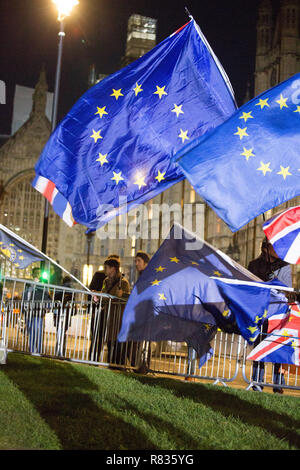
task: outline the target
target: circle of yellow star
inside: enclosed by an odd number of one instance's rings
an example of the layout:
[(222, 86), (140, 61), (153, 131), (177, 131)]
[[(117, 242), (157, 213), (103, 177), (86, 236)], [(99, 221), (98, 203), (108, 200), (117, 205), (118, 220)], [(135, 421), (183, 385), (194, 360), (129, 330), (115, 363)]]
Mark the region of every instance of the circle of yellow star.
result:
[(100, 153), (99, 154), (98, 153), (99, 157), (96, 161), (99, 161), (101, 165), (101, 167), (102, 167), (104, 163), (108, 163), (107, 156), (107, 154), (104, 154), (104, 155)]
[(261, 171), (262, 171), (264, 176), (265, 176), (267, 172), (271, 172), (272, 170), (269, 168), (270, 162), (266, 163), (266, 164), (261, 161), (260, 164), (262, 165), (256, 170)]
[(186, 142), (185, 141), (185, 140), (189, 140), (189, 137), (187, 136), (188, 130), (184, 131), (181, 128), (180, 130), (180, 134), (177, 136), (182, 139), (182, 143)]
[(238, 127), (237, 129), (238, 129), (236, 133), (234, 133), (234, 135), (238, 135), (240, 138), (241, 141), (244, 136), (249, 136), (246, 131), (247, 131), (247, 127), (243, 128)]
[(264, 99), (260, 99), (259, 102), (254, 105), (259, 106), (261, 107), (262, 110), (265, 106), (270, 107), (269, 103), (268, 105), (268, 99), (270, 98), (265, 98), (267, 99), (262, 100)]
[(251, 115), (252, 111), (251, 111), (247, 113), (245, 112), (243, 112), (242, 116), (239, 117), (239, 119), (244, 119), (244, 120), (246, 123), (248, 119), (253, 118), (252, 113)]
[(162, 300), (167, 300), (164, 294), (165, 293), (159, 293), (158, 296), (159, 294), (159, 299)]
[(154, 178), (158, 180), (158, 182), (160, 182), (165, 179), (164, 176), (166, 173), (166, 172), (161, 173), (158, 169), (158, 175)]
[(133, 183), (137, 185), (138, 185), (139, 189), (140, 189), (144, 186), (146, 186), (145, 180), (144, 182), (145, 177), (141, 176), (138, 176), (135, 182)]
[(176, 106), (178, 105), (174, 104), (174, 109), (170, 110), (173, 112), (175, 112), (177, 117), (181, 114), (185, 114), (184, 113), (182, 110), (182, 105)]
[(100, 139), (102, 139), (104, 138), (100, 135), (101, 131), (102, 130), (96, 131), (93, 129), (93, 134), (89, 137), (93, 138), (95, 143), (98, 143), (96, 142)]
[(139, 95), (137, 94), (143, 91), (142, 87), (141, 89), (141, 84), (140, 86), (136, 81), (136, 85), (134, 89), (133, 87), (134, 93), (135, 91), (135, 96)]
[(213, 274), (219, 277), (223, 276), (222, 275), (219, 271), (214, 271), (214, 273)]
[(287, 107), (288, 109), (288, 104), (287, 106), (286, 102), (288, 98), (283, 98), (283, 97), (281, 93), (280, 98), (279, 100), (276, 100), (276, 104), (277, 103), (280, 105), (280, 109), (284, 108), (282, 107)]
[(154, 94), (158, 94), (160, 99), (161, 99), (163, 95), (167, 95), (167, 92), (165, 90), (165, 86), (162, 87), (156, 86), (156, 90), (157, 88), (156, 92), (152, 93)]
[(179, 261), (180, 260), (176, 257), (170, 257), (170, 261), (173, 262), (178, 263)]
[(154, 269), (158, 272), (162, 272), (167, 268), (160, 266), (159, 267)]
[(252, 153), (253, 149), (254, 148), (248, 149), (247, 150), (244, 146), (243, 149), (244, 150), (243, 153), (239, 154), (245, 156), (247, 160), (248, 161), (251, 156), (255, 157), (256, 156)]
[(113, 89), (113, 93), (109, 96), (112, 96), (116, 98), (117, 101), (120, 96), (124, 96), (121, 92), (122, 89), (118, 89), (118, 90)]
[(100, 118), (102, 118), (104, 114), (109, 114), (105, 111), (106, 107), (107, 106), (105, 106), (101, 108), (97, 107), (97, 113), (96, 111), (95, 115), (99, 114)]
[(122, 172), (121, 171), (118, 173), (117, 173), (113, 171), (114, 176), (110, 179), (113, 180), (116, 182), (117, 185), (121, 180), (125, 180), (124, 179), (121, 175)]
[(152, 286), (156, 286), (160, 284), (162, 281), (160, 280), (155, 279), (155, 280), (151, 282)]
[(288, 175), (292, 175), (289, 171), (290, 166), (289, 168), (289, 166), (285, 168), (280, 165), (281, 170), (276, 174), (278, 174), (283, 176), (284, 180), (285, 180)]

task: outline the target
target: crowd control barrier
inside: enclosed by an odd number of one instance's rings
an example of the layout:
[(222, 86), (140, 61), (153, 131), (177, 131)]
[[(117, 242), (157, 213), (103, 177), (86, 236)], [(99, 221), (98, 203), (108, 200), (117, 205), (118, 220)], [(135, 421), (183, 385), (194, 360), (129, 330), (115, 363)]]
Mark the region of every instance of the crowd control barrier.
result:
[[(177, 376), (184, 378), (206, 380), (215, 384), (236, 385), (249, 389), (256, 385), (257, 390), (261, 390), (265, 387), (284, 388), (300, 391), (300, 380), (298, 367), (292, 366), (284, 366), (284, 370), (280, 368), (280, 382), (274, 383), (274, 364), (266, 363), (262, 374), (263, 363), (258, 364), (257, 374), (253, 380), (253, 362), (246, 359), (250, 349), (248, 344), (241, 336), (218, 331), (211, 344), (212, 349), (207, 359), (200, 365), (193, 349), (188, 348), (186, 344), (169, 341), (153, 342), (130, 342), (118, 343), (117, 338), (126, 301), (107, 294), (96, 293), (59, 286), (37, 283), (27, 280), (4, 277), (2, 281), (0, 312), (0, 339), (8, 352), (18, 352), (123, 369), (131, 369), (158, 374)], [(283, 375), (285, 383), (281, 383)]]

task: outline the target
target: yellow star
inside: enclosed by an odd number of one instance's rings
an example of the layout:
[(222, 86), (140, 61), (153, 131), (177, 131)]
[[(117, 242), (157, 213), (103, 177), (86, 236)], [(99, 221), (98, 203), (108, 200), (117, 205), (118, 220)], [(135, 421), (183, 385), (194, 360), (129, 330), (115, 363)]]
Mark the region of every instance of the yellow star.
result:
[(200, 264), (194, 261), (192, 261), (191, 264), (199, 266), (198, 265)]
[(113, 171), (114, 176), (110, 179), (116, 181), (116, 185), (117, 184), (122, 180), (123, 180), (125, 179), (121, 176), (121, 172), (117, 173)]
[(280, 165), (281, 170), (276, 174), (278, 174), (282, 175), (284, 179), (285, 180), (288, 175), (292, 175), (289, 171), (290, 166), (289, 168), (289, 166), (285, 168)]
[(158, 272), (162, 272), (167, 268), (160, 266), (159, 267), (154, 269)]
[(257, 169), (258, 171), (262, 171), (264, 175), (265, 176), (267, 172), (271, 172), (272, 170), (269, 168), (270, 162), (266, 163), (268, 164), (265, 164), (261, 161), (260, 163), (261, 165), (262, 166)]
[(140, 190), (142, 186), (146, 186), (146, 183), (144, 181), (145, 177), (141, 176), (138, 176), (136, 182), (135, 180), (134, 184), (138, 185), (138, 186)]
[(174, 109), (170, 110), (173, 112), (175, 112), (177, 117), (181, 114), (185, 114), (184, 113), (182, 110), (182, 105), (176, 106), (178, 105), (174, 104)]
[(240, 139), (241, 141), (244, 136), (249, 136), (246, 131), (247, 131), (247, 127), (243, 128), (238, 127), (238, 131), (235, 133), (233, 134), (235, 135), (239, 135)]
[(214, 271), (214, 273), (213, 274), (219, 277), (223, 275), (218, 271)]
[(247, 113), (245, 112), (243, 112), (243, 115), (238, 118), (240, 119), (244, 119), (244, 120), (246, 123), (248, 119), (253, 118), (252, 114), (251, 116), (252, 111), (251, 111)]
[(134, 89), (133, 87), (134, 93), (135, 91), (135, 96), (139, 95), (137, 94), (143, 91), (142, 87), (141, 89), (141, 84), (140, 86), (136, 81), (136, 85)]
[(95, 143), (97, 143), (98, 138), (99, 139), (103, 139), (104, 138), (100, 135), (101, 131), (102, 130), (97, 131), (93, 130), (93, 135), (89, 136), (92, 138), (93, 138)]
[(24, 256), (19, 256), (19, 260), (24, 260)]
[(268, 313), (268, 311), (266, 308), (264, 311), (264, 314), (262, 316), (262, 320), (264, 317), (265, 319)]
[(230, 311), (229, 308), (228, 310), (224, 310), (222, 313), (223, 316), (226, 317), (229, 315)]
[(112, 96), (116, 98), (117, 101), (120, 96), (125, 96), (121, 93), (121, 89), (116, 90), (114, 89), (113, 88), (113, 93), (109, 96)]
[(170, 257), (170, 261), (173, 262), (178, 263), (179, 261), (180, 260), (176, 257)]
[(18, 263), (14, 263), (16, 267), (19, 267), (20, 265)]
[(165, 179), (164, 176), (166, 173), (166, 172), (161, 173), (158, 169), (158, 175), (154, 178), (158, 180), (158, 182), (160, 182)]
[(282, 93), (280, 96), (280, 99), (275, 101), (280, 105), (280, 109), (284, 108), (282, 107), (287, 107), (288, 109), (288, 104), (287, 106), (286, 102), (288, 98), (283, 98)]
[(264, 99), (260, 99), (258, 104), (257, 102), (256, 105), (256, 106), (260, 106), (262, 110), (265, 106), (271, 107), (270, 106), (268, 103), (268, 99), (270, 98), (265, 98), (267, 99), (262, 100)]
[(165, 293), (159, 293), (158, 296), (159, 294), (159, 299), (162, 300), (167, 300), (164, 294)]
[(157, 91), (152, 94), (158, 94), (160, 99), (161, 99), (163, 95), (167, 95), (167, 92), (165, 90), (165, 86), (161, 87), (157, 86), (156, 85)]
[(293, 112), (298, 113), (300, 114), (300, 105), (298, 107), (297, 105), (297, 109)]
[(253, 149), (254, 148), (248, 149), (247, 150), (244, 146), (243, 148), (244, 152), (239, 155), (241, 155), (245, 156), (247, 160), (247, 162), (252, 155), (253, 157), (256, 156), (252, 153)]
[(189, 137), (187, 135), (188, 131), (183, 131), (181, 128), (180, 130), (180, 134), (177, 136), (182, 139), (182, 143), (184, 143), (185, 140), (189, 140)]
[(151, 282), (152, 286), (155, 286), (160, 284), (161, 282), (161, 280), (156, 280), (158, 279), (155, 280)]
[(258, 329), (256, 326), (252, 327), (251, 326), (247, 328), (250, 332), (251, 334), (255, 333)]
[(107, 106), (105, 106), (101, 108), (97, 107), (97, 113), (96, 111), (95, 115), (99, 114), (100, 118), (102, 118), (104, 114), (109, 114), (105, 111), (106, 107)]
[(255, 319), (255, 321), (253, 322), (258, 323), (261, 318), (258, 316), (256, 316)]
[(99, 161), (101, 165), (101, 167), (102, 167), (104, 163), (108, 163), (108, 161), (106, 157), (107, 157), (107, 154), (104, 154), (104, 155), (100, 153), (98, 154), (99, 156), (99, 158), (95, 161)]

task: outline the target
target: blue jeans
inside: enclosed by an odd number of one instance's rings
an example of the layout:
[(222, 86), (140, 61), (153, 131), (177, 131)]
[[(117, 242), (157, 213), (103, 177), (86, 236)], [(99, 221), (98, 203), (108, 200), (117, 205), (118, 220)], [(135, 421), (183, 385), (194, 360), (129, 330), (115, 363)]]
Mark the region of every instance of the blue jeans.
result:
[[(252, 380), (260, 383), (264, 381), (264, 362), (258, 362), (254, 361), (253, 364)], [(283, 374), (280, 374), (280, 368), (281, 364), (277, 363), (274, 363), (273, 378), (273, 383), (276, 384), (285, 384), (285, 380)]]
[(29, 351), (32, 353), (41, 353), (42, 351), (43, 328), (43, 318), (34, 316), (29, 319), (26, 322), (27, 329), (29, 338)]

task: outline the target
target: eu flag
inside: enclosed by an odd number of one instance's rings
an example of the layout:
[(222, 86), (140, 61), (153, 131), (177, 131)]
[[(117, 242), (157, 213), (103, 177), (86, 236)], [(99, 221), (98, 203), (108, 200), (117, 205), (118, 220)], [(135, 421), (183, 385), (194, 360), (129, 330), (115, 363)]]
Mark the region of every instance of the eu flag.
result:
[(36, 175), (32, 185), (49, 199), (55, 211), (71, 226), (76, 222), (95, 230), (115, 216), (154, 197), (185, 177), (177, 164), (171, 162), (171, 157), (187, 143), (219, 125), (235, 111), (236, 107), (228, 80), (221, 66), (214, 57), (197, 24), (192, 19), (188, 24), (166, 39), (141, 58), (95, 85), (82, 96), (51, 135), (35, 167)]
[[(259, 327), (269, 315), (287, 309), (287, 301), (285, 297), (268, 288), (248, 271), (224, 254), (176, 223), (170, 233), (153, 257), (135, 285), (124, 310), (121, 330), (119, 336), (119, 341), (140, 340), (158, 341), (169, 340), (184, 342), (195, 349), (200, 358), (210, 351), (209, 341), (214, 337), (218, 327), (228, 332), (241, 334), (251, 345), (259, 333)], [(233, 280), (239, 281), (238, 285), (226, 283)]]
[(300, 194), (300, 90), (300, 73), (258, 96), (240, 108), (224, 123), (207, 135), (195, 140), (178, 152), (175, 158), (184, 173), (195, 189), (233, 231), (236, 231), (260, 214)]
[(42, 261), (44, 258), (43, 254), (40, 254), (32, 248), (23, 243), (23, 240), (5, 227), (0, 224), (0, 253), (4, 255), (9, 261), (13, 263), (15, 267), (22, 269), (26, 268), (30, 264), (37, 261)]

